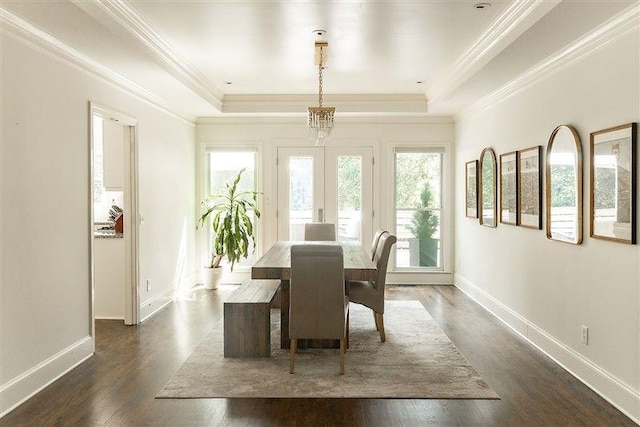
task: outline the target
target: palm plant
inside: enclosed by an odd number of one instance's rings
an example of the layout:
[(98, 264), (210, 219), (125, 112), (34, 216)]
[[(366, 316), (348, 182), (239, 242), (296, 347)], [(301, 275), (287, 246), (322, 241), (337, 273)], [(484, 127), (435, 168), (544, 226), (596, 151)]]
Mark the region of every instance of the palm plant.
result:
[(254, 234), (254, 226), (248, 213), (253, 212), (256, 218), (260, 218), (260, 212), (257, 205), (258, 192), (248, 189), (237, 188), (246, 168), (241, 170), (231, 184), (226, 183), (224, 188), (218, 192), (210, 196), (202, 202), (206, 209), (200, 218), (199, 223), (204, 226), (209, 219), (212, 224), (214, 251), (211, 256), (210, 267), (214, 268), (218, 266), (222, 258), (226, 256), (231, 265), (231, 272), (233, 270), (235, 263), (248, 256), (249, 244), (250, 239), (254, 251), (256, 246)]

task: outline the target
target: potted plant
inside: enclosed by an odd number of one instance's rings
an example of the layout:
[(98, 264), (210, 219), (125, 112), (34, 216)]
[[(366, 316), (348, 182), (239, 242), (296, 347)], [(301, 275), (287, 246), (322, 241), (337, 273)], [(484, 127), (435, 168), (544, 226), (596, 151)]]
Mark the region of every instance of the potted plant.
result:
[(409, 240), (410, 250), (410, 266), (437, 266), (438, 258), (438, 240), (432, 237), (438, 226), (440, 218), (429, 209), (433, 204), (433, 194), (430, 183), (426, 183), (420, 194), (420, 205), (413, 216), (410, 225), (407, 226), (408, 230), (416, 237)]
[(231, 184), (227, 183), (223, 189), (205, 199), (202, 203), (205, 209), (199, 220), (200, 225), (204, 225), (211, 220), (213, 236), (213, 251), (211, 255), (210, 262), (205, 268), (205, 277), (210, 276), (218, 282), (205, 283), (205, 288), (216, 289), (221, 279), (222, 269), (219, 264), (225, 255), (230, 263), (231, 272), (233, 270), (235, 263), (248, 256), (249, 244), (250, 240), (255, 251), (255, 243), (254, 228), (249, 213), (253, 212), (256, 218), (260, 218), (260, 212), (257, 206), (257, 198), (258, 192), (247, 189), (238, 188), (244, 169), (242, 169)]

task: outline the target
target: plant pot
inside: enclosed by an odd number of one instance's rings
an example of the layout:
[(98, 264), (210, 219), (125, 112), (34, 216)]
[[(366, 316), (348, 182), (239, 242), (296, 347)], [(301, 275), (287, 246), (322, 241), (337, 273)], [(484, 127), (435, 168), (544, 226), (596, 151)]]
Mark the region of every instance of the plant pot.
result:
[(218, 267), (214, 268), (205, 267), (203, 269), (202, 278), (203, 284), (206, 289), (216, 289), (219, 287), (222, 277), (223, 270), (222, 267)]
[(410, 266), (437, 266), (438, 250), (438, 239), (434, 239), (430, 238), (426, 239), (420, 239), (415, 238), (409, 239), (410, 261)]

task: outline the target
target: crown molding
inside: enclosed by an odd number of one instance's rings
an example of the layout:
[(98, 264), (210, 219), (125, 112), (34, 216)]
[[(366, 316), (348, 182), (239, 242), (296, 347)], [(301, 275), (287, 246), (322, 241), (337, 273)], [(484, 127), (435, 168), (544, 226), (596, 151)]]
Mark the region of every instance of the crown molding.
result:
[(427, 91), (431, 102), (444, 98), (477, 72), (531, 25), (555, 7), (562, 0), (516, 0), (507, 7), (500, 16), (493, 21), (470, 47), (455, 61), (450, 69), (446, 74), (446, 79)]
[(124, 0), (94, 0), (89, 3), (85, 0), (70, 0), (75, 4), (90, 15), (96, 17), (95, 11), (92, 6), (96, 6), (107, 15), (121, 28), (138, 40), (157, 61), (165, 69), (182, 83), (207, 102), (218, 111), (222, 111), (222, 101), (224, 94), (201, 73), (184, 58), (177, 54), (167, 42), (139, 15), (137, 11)]
[[(362, 113), (367, 114), (374, 113), (397, 114), (427, 114), (427, 100), (423, 94), (349, 94), (345, 95), (324, 95), (324, 105), (336, 107), (337, 113)], [(318, 104), (317, 95), (280, 94), (270, 95), (228, 95), (224, 97), (223, 114), (258, 114), (273, 113), (277, 114), (298, 113), (306, 114), (307, 108)]]
[[(336, 125), (400, 125), (452, 125), (455, 123), (452, 117), (428, 117), (421, 115), (398, 115), (394, 116), (386, 115), (373, 115), (356, 114), (352, 115), (336, 115), (335, 121)], [(245, 125), (301, 126), (306, 127), (307, 123), (306, 115), (290, 116), (286, 117), (284, 116), (231, 116), (209, 117), (199, 117), (196, 122), (196, 126), (219, 125), (228, 125), (232, 126)]]
[(64, 61), (78, 69), (117, 87), (153, 106), (191, 124), (195, 122), (196, 117), (176, 107), (112, 70), (64, 43), (50, 34), (40, 29), (23, 19), (0, 7), (0, 22), (2, 31), (37, 48), (41, 49), (55, 57)]
[(640, 16), (640, 3), (636, 3), (615, 16), (541, 62), (537, 64), (503, 86), (464, 109), (455, 117), (457, 121), (461, 121), (488, 109), (518, 93), (535, 85), (541, 81), (548, 78), (617, 39), (634, 31), (638, 31)]

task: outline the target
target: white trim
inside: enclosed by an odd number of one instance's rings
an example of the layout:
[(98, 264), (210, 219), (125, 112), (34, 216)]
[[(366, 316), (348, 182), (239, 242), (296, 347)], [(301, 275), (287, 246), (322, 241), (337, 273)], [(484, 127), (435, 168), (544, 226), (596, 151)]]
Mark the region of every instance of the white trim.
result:
[(557, 5), (561, 0), (519, 0), (511, 3), (463, 53), (455, 62), (446, 75), (446, 79), (438, 85), (429, 90), (429, 103), (441, 99), (452, 92), (463, 83), (477, 72), (537, 20)]
[(483, 307), (515, 332), (541, 351), (635, 422), (640, 424), (640, 391), (634, 389), (605, 370), (554, 337), (490, 295), (459, 274), (455, 274), (454, 285), (464, 293)]
[(136, 10), (123, 1), (105, 0), (95, 0), (91, 2), (72, 0), (73, 3), (92, 16), (99, 19), (104, 17), (101, 15), (95, 16), (93, 7), (97, 7), (111, 18), (117, 24), (120, 29), (129, 33), (144, 45), (151, 56), (155, 57), (170, 73), (216, 109), (221, 112), (224, 94), (200, 72), (184, 58), (180, 57), (162, 37), (140, 16)]
[[(431, 117), (408, 115), (389, 116), (363, 115), (350, 115), (340, 116), (336, 114), (335, 124), (355, 125), (380, 126), (405, 124), (410, 125), (431, 125), (436, 124), (451, 125), (455, 123), (453, 117)], [(230, 125), (234, 126), (243, 125), (271, 125), (275, 126), (290, 125), (295, 125), (306, 126), (306, 115), (298, 115), (297, 117), (255, 116), (234, 116), (226, 115), (223, 117), (199, 117), (196, 121), (196, 125)]]
[[(335, 106), (340, 114), (349, 113), (376, 114), (414, 114), (427, 115), (427, 100), (424, 94), (335, 94), (324, 96), (325, 104)], [(246, 114), (267, 113), (300, 113), (306, 118), (307, 107), (317, 104), (317, 95), (293, 94), (250, 95), (228, 95), (224, 97), (223, 113), (242, 113)]]
[(125, 155), (125, 189), (124, 193), (125, 201), (125, 211), (130, 212), (125, 218), (125, 233), (124, 237), (125, 249), (125, 311), (124, 322), (128, 325), (133, 325), (140, 322), (139, 303), (140, 299), (139, 274), (139, 238), (138, 173), (138, 155), (137, 118), (89, 100), (89, 146), (90, 156), (89, 160), (90, 168), (89, 196), (90, 204), (89, 208), (90, 214), (89, 224), (90, 230), (90, 281), (91, 303), (90, 308), (91, 334), (95, 337), (95, 301), (95, 274), (94, 239), (93, 206), (94, 200), (93, 187), (94, 175), (93, 154), (94, 150), (93, 135), (93, 115), (98, 116), (106, 120), (112, 120), (127, 130), (127, 134), (129, 148)]
[(591, 54), (597, 50), (621, 37), (638, 30), (640, 15), (640, 3), (636, 3), (585, 35), (529, 69), (501, 87), (461, 111), (456, 117), (456, 121), (461, 121), (495, 106), (516, 94), (535, 85), (580, 60), (584, 57)]
[(124, 321), (124, 317), (120, 316), (99, 316), (95, 317), (95, 320), (117, 320)]
[(54, 57), (59, 59), (92, 76), (97, 77), (114, 86), (165, 112), (190, 124), (195, 124), (196, 117), (191, 114), (177, 108), (163, 99), (150, 92), (100, 63), (64, 43), (50, 34), (40, 29), (19, 17), (4, 9), (0, 8), (0, 25), (3, 31), (33, 46), (41, 49)]
[(91, 336), (86, 336), (11, 380), (0, 386), (0, 418), (4, 416), (52, 383), (92, 356), (93, 353), (94, 341)]
[(159, 311), (167, 305), (173, 302), (174, 298), (173, 299), (175, 290), (172, 288), (170, 288), (157, 295), (141, 303), (139, 310), (140, 322), (143, 322), (148, 319)]
[(391, 285), (453, 285), (453, 273), (438, 271), (431, 271), (417, 272), (397, 270), (387, 272), (386, 284)]

